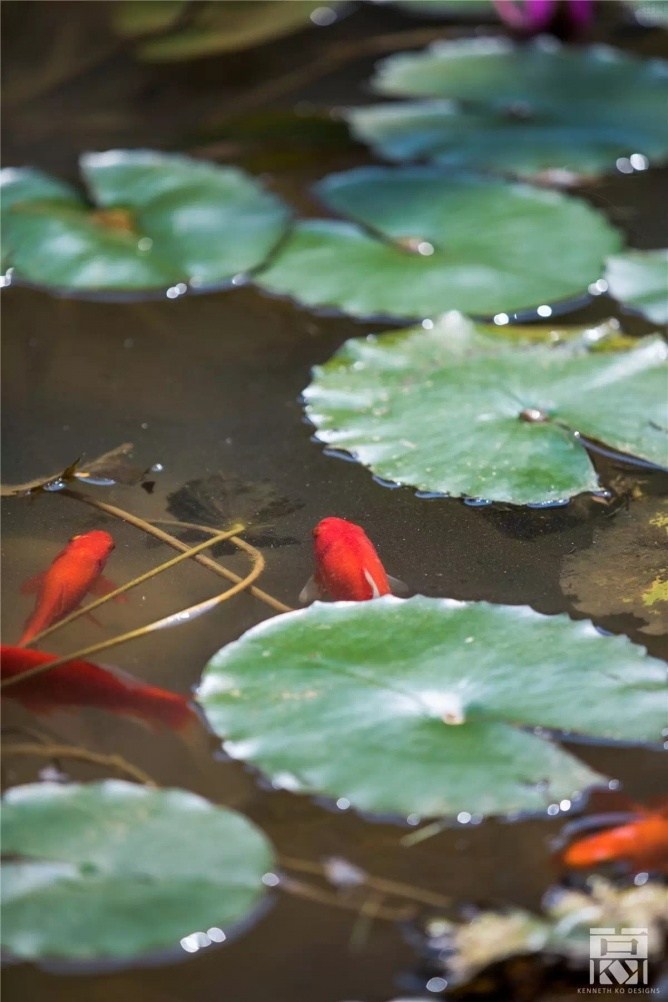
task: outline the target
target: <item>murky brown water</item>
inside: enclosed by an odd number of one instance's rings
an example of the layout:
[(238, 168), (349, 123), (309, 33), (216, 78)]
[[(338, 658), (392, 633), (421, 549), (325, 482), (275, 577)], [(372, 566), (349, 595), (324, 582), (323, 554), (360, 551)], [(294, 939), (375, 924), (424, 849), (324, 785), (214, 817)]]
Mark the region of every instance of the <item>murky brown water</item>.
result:
[[(377, 325), (320, 316), (249, 288), (167, 301), (121, 304), (74, 301), (15, 287), (3, 296), (4, 373), (4, 481), (19, 481), (63, 467), (80, 455), (94, 456), (124, 441), (132, 441), (140, 464), (162, 463), (152, 495), (137, 487), (100, 490), (95, 495), (148, 518), (166, 517), (168, 495), (190, 480), (216, 475), (268, 484), (289, 511), (271, 526), (277, 536), (298, 541), (267, 548), (263, 588), (292, 605), (311, 570), (310, 529), (323, 515), (337, 514), (365, 525), (390, 571), (424, 594), (530, 605), (543, 613), (574, 612), (558, 585), (562, 558), (591, 543), (594, 527), (607, 517), (603, 507), (579, 502), (552, 511), (475, 510), (453, 500), (421, 501), (410, 490), (383, 490), (363, 468), (327, 457), (313, 441), (298, 401), (312, 365), (324, 361), (347, 337), (377, 329)], [(194, 69), (143, 68), (114, 46), (103, 24), (104, 4), (5, 3), (7, 99), (4, 164), (30, 163), (75, 178), (76, 152), (125, 144), (201, 150), (213, 135), (208, 124), (256, 79), (268, 79), (292, 58), (317, 54), (318, 32), (232, 60), (208, 60)], [(343, 856), (372, 872), (468, 900), (490, 900), (535, 907), (554, 876), (548, 843), (562, 825), (560, 818), (457, 827), (407, 851), (398, 844), (406, 829), (330, 810), (303, 797), (264, 789), (241, 764), (216, 758), (214, 742), (203, 729), (191, 744), (92, 712), (50, 717), (44, 727), (57, 739), (103, 751), (119, 751), (164, 785), (183, 787), (244, 812), (264, 829), (281, 852), (314, 860), (327, 855)], [(46, 972), (26, 964), (9, 967), (3, 976), (6, 1000), (105, 1002), (125, 997), (146, 1002), (342, 1002), (345, 998), (381, 1002), (421, 983), (405, 978), (420, 967), (398, 928), (377, 921), (359, 948), (350, 947), (354, 915), (280, 895), (256, 926), (223, 949), (208, 948), (181, 965), (80, 975)], [(104, 518), (74, 500), (53, 494), (3, 504), (4, 599), (1, 621), (6, 642), (14, 641), (31, 603), (17, 592), (21, 581), (42, 568), (69, 535), (103, 525), (112, 530), (118, 546), (108, 565), (108, 575), (124, 581), (169, 555), (132, 527)], [(188, 693), (211, 653), (268, 615), (265, 606), (244, 595), (198, 622), (118, 648), (109, 659), (155, 685)], [(128, 605), (105, 607), (98, 616), (110, 635), (197, 601), (218, 589), (216, 579), (190, 563), (131, 594)], [(655, 204), (666, 187), (666, 171), (608, 180), (590, 194), (641, 247), (665, 241)], [(579, 751), (589, 763), (620, 778), (631, 798), (668, 791), (665, 759), (657, 752), (587, 746)], [(284, 160), (269, 180), (277, 189), (302, 198), (303, 179), (364, 158), (359, 150), (335, 144), (305, 151), (306, 166)], [(357, 98), (372, 61), (365, 59), (316, 83), (298, 96), (329, 104)], [(368, 10), (333, 28), (332, 39), (416, 26), (395, 11)], [(38, 79), (48, 52), (58, 43), (83, 60), (81, 74), (60, 84)], [(100, 628), (81, 621), (54, 636), (52, 649), (65, 652), (100, 639)], [(35, 778), (39, 765), (15, 760), (5, 764), (5, 781), (14, 784)], [(572, 318), (593, 319), (615, 312), (604, 297)], [(235, 157), (269, 170), (273, 154), (260, 148)], [(4, 713), (3, 727), (28, 725), (29, 715), (11, 706)], [(627, 619), (601, 623), (646, 642)], [(666, 488), (665, 478), (648, 474), (645, 485), (652, 494)], [(647, 52), (656, 47), (655, 33), (630, 39)], [(650, 653), (668, 654), (665, 638), (652, 637)], [(92, 778), (93, 768), (71, 766), (72, 778)]]

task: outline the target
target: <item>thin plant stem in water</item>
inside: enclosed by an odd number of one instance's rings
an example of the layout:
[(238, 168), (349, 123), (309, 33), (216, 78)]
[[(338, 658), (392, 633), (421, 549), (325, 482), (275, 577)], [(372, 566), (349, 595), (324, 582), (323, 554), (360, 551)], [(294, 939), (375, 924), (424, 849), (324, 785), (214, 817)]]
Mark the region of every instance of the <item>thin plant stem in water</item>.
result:
[[(158, 523), (164, 520), (156, 519), (151, 522), (143, 519), (114, 505), (99, 501), (73, 489), (66, 488), (58, 492), (59, 495), (73, 498), (124, 521), (161, 540), (175, 549), (184, 552), (189, 549), (182, 541), (158, 528), (153, 522)], [(243, 579), (216, 561), (199, 554), (191, 559), (230, 581), (237, 583)], [(250, 594), (278, 612), (289, 612), (293, 609), (257, 587), (253, 586), (248, 589)], [(166, 524), (173, 524), (183, 527), (196, 528), (203, 532), (213, 534), (219, 530), (188, 523), (172, 522), (165, 520)], [(250, 545), (231, 536), (231, 542), (243, 549)]]
[(117, 754), (106, 754), (94, 752), (80, 747), (57, 744), (44, 744), (25, 742), (10, 742), (5, 745), (3, 749), (4, 754), (29, 757), (46, 757), (52, 759), (67, 758), (80, 760), (93, 764), (112, 768), (128, 776), (137, 782), (150, 787), (157, 787), (155, 781), (146, 773)]
[(265, 565), (264, 556), (250, 544), (244, 543), (242, 547), (250, 553), (254, 564), (246, 576), (227, 590), (201, 602), (163, 618), (125, 633), (86, 647), (75, 652), (37, 666), (23, 673), (4, 679), (0, 683), (0, 690), (18, 684), (68, 662), (81, 659), (149, 634), (158, 630), (175, 626), (188, 622), (209, 611), (216, 606), (230, 599), (245, 589), (261, 575)]
[(374, 918), (394, 922), (407, 920), (415, 916), (415, 910), (406, 906), (399, 908), (389, 908), (381, 906), (376, 897), (371, 906), (367, 898), (358, 903), (343, 899), (334, 892), (326, 890), (309, 883), (283, 875), (278, 886), (281, 890), (292, 895), (325, 905), (352, 911), (359, 915), (369, 915)]
[[(440, 908), (450, 907), (452, 903), (451, 899), (445, 896), (400, 882), (388, 880), (363, 873), (359, 885), (380, 893), (386, 896), (402, 898), (431, 907)], [(317, 862), (281, 855), (278, 860), (283, 867), (301, 872), (316, 874), (328, 880), (327, 867)]]
[(110, 592), (68, 615), (34, 636), (26, 646), (32, 645), (39, 642), (44, 638), (75, 620), (90, 613), (103, 604), (132, 589), (195, 555), (199, 552), (231, 537), (242, 531), (244, 527), (239, 524), (234, 526), (228, 531), (219, 532), (215, 537), (200, 544), (189, 551), (181, 554), (140, 575)]

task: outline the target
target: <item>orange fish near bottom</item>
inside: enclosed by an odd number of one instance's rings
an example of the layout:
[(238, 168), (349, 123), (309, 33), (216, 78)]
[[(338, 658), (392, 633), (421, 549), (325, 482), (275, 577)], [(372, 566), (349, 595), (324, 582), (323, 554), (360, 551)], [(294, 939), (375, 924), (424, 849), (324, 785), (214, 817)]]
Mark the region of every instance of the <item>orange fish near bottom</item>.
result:
[(657, 811), (647, 810), (623, 824), (576, 840), (562, 853), (562, 860), (567, 866), (575, 868), (588, 868), (604, 863), (622, 860), (636, 868), (661, 870), (668, 873), (668, 804)]
[(300, 594), (300, 601), (304, 603), (329, 595), (333, 600), (365, 601), (391, 593), (406, 594), (407, 588), (403, 582), (387, 574), (373, 544), (361, 527), (345, 519), (334, 517), (327, 517), (319, 522), (313, 530), (316, 571)]
[(103, 595), (115, 587), (100, 576), (114, 545), (113, 538), (106, 531), (95, 530), (72, 538), (67, 545), (55, 558), (47, 570), (26, 582), (22, 589), (25, 593), (37, 592), (35, 609), (27, 621), (18, 646), (27, 645), (36, 635), (76, 609), (89, 591), (94, 590)]
[[(146, 684), (122, 672), (105, 668), (83, 660), (74, 660), (48, 670), (25, 681), (14, 684), (3, 691), (3, 698), (14, 698), (32, 712), (45, 714), (60, 709), (91, 707), (138, 720), (155, 728), (164, 727), (179, 731), (200, 720), (197, 713), (183, 696)], [(0, 650), (1, 679), (14, 678), (34, 668), (56, 660), (60, 656), (44, 652), (3, 645)]]

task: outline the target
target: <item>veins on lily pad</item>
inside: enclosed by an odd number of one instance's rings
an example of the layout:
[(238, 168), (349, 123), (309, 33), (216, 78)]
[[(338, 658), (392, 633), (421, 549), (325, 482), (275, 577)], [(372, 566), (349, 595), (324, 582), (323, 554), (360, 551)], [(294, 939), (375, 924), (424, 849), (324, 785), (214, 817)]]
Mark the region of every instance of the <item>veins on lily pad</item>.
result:
[(656, 466), (668, 466), (668, 410), (665, 391), (668, 348), (659, 336), (646, 338), (627, 351), (589, 351), (589, 338), (561, 341), (545, 328), (545, 344), (531, 343), (530, 327), (524, 344), (516, 328), (511, 338), (452, 312), (431, 325), (348, 340), (328, 362), (314, 369), (312, 381), (303, 394), (307, 414), (321, 443), (349, 453), (383, 479), (430, 492), (519, 504), (550, 505), (585, 491), (600, 491), (599, 481), (582, 441), (590, 439)]
[(243, 171), (178, 155), (145, 150), (112, 150), (80, 156), (80, 168), (92, 205), (72, 187), (31, 168), (7, 168), (0, 173), (2, 191), (3, 267), (11, 267), (16, 279), (43, 286), (82, 292), (130, 292), (165, 290), (171, 299), (187, 291), (188, 285), (201, 288), (219, 287), (261, 265), (283, 235), (291, 214), (281, 201)]
[(467, 175), (458, 176), (433, 167), (366, 167), (324, 177), (314, 189), (327, 209), (343, 218), (298, 220), (267, 267), (257, 275), (258, 285), (273, 292), (291, 296), (309, 306), (340, 308), (355, 316), (426, 317), (454, 308), (479, 317), (527, 309), (580, 296), (601, 276), (604, 258), (620, 247), (620, 236), (603, 215), (579, 199), (525, 185)]

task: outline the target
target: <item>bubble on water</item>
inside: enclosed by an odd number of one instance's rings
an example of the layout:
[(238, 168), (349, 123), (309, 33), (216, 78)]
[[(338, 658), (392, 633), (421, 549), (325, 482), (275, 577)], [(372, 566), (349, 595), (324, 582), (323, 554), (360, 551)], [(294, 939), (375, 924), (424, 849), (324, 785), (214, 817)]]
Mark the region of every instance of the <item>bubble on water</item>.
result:
[(433, 491), (427, 491), (419, 490), (415, 492), (415, 497), (419, 499), (427, 500), (431, 500), (447, 498), (448, 495), (441, 492)]
[(430, 319), (424, 319), (421, 324), (422, 328), (426, 330), (430, 330), (434, 328), (434, 322)]
[(569, 505), (569, 499), (554, 499), (554, 500), (535, 502), (530, 502), (526, 504), (526, 507), (539, 510), (563, 507)]
[(485, 507), (490, 505), (494, 502), (488, 499), (477, 497), (472, 497), (470, 498), (464, 498), (464, 504), (469, 507)]
[(504, 313), (499, 313), (494, 316), (493, 321), (496, 325), (506, 325), (510, 322), (510, 318), (508, 314)]
[(616, 167), (619, 172), (625, 174), (629, 174), (633, 173), (634, 169), (632, 163), (628, 157), (621, 157), (616, 160)]
[(462, 825), (471, 823), (472, 818), (472, 814), (466, 811), (460, 811), (457, 816), (457, 821)]
[(639, 171), (646, 171), (649, 167), (649, 160), (645, 155), (638, 153), (633, 153), (629, 159), (630, 163), (634, 170)]
[(266, 872), (262, 877), (262, 882), (265, 886), (270, 887), (276, 887), (280, 883), (280, 879), (276, 873), (270, 872)]
[(336, 800), (336, 806), (338, 810), (342, 811), (346, 811), (351, 807), (351, 803), (346, 797), (341, 797)]
[(376, 475), (372, 476), (372, 480), (380, 486), (391, 490), (399, 488), (402, 486), (401, 483), (395, 481), (387, 480)]
[(549, 305), (545, 304), (539, 306), (536, 311), (540, 317), (547, 318), (551, 316), (553, 311)]
[(324, 27), (333, 24), (337, 19), (337, 14), (332, 8), (324, 6), (314, 9), (309, 16), (312, 23), (319, 27)]
[(559, 814), (560, 809), (559, 804), (554, 803), (547, 806), (547, 814), (550, 816), (555, 816)]
[(448, 982), (445, 978), (438, 976), (430, 978), (427, 982), (425, 988), (432, 993), (439, 993), (445, 990), (448, 986)]
[(608, 282), (602, 278), (592, 283), (588, 286), (588, 290), (591, 295), (600, 295), (605, 293), (608, 289)]

